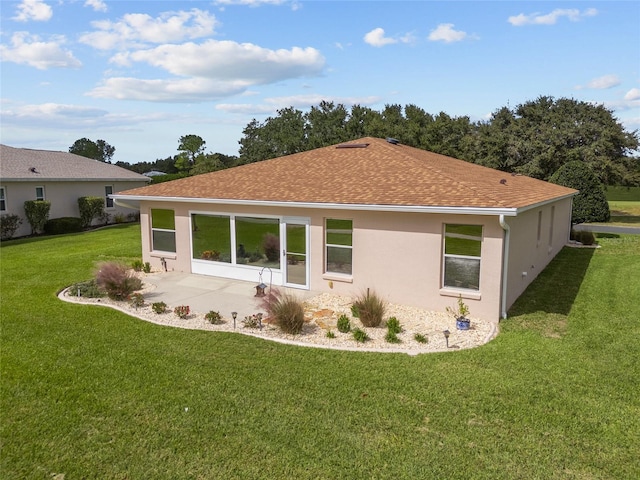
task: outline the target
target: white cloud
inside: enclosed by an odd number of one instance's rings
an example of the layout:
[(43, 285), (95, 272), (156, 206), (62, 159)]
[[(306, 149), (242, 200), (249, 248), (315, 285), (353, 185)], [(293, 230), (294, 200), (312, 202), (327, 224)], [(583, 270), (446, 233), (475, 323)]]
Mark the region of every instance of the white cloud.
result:
[(53, 16), (52, 8), (41, 0), (24, 0), (18, 5), (16, 14), (12, 20), (24, 22), (32, 20), (35, 21), (47, 21)]
[(179, 76), (192, 76), (225, 81), (242, 81), (248, 84), (264, 84), (291, 78), (318, 75), (326, 64), (324, 58), (317, 49), (294, 47), (290, 50), (282, 49), (275, 50), (263, 48), (253, 44), (228, 41), (208, 40), (200, 44), (188, 43), (177, 45), (162, 45), (152, 49), (142, 50), (114, 56), (113, 61), (118, 64), (125, 65), (135, 62), (143, 62)]
[(398, 40), (391, 38), (385, 36), (385, 30), (379, 27), (365, 34), (364, 39), (365, 43), (375, 47), (380, 47), (391, 44), (394, 44), (398, 42)]
[(214, 16), (208, 12), (193, 8), (191, 11), (166, 12), (155, 18), (145, 14), (126, 14), (118, 22), (104, 21), (96, 21), (91, 24), (97, 30), (80, 36), (81, 42), (101, 50), (108, 50), (117, 48), (138, 47), (150, 44), (160, 44), (168, 42), (176, 42), (186, 39), (200, 38), (212, 35), (218, 23)]
[(617, 86), (621, 83), (619, 77), (615, 75), (609, 74), (594, 79), (589, 82), (584, 86), (580, 85), (575, 88), (582, 89), (586, 88), (591, 89), (608, 89)]
[(436, 29), (432, 30), (428, 38), (431, 41), (442, 41), (446, 43), (450, 43), (464, 40), (467, 36), (467, 33), (462, 31), (457, 31), (453, 29), (454, 24), (449, 23), (438, 25)]
[(624, 99), (628, 101), (640, 100), (640, 89), (638, 88), (632, 88), (625, 94)]
[(348, 107), (355, 105), (371, 105), (380, 102), (381, 98), (376, 96), (358, 97), (349, 97), (329, 96), (318, 94), (311, 94), (309, 95), (300, 95), (281, 97), (276, 97), (266, 98), (262, 104), (220, 104), (215, 107), (218, 110), (228, 113), (259, 115), (264, 115), (275, 114), (277, 110), (290, 107), (306, 110), (313, 106), (317, 106), (320, 102), (325, 101), (332, 102), (336, 104), (342, 104)]
[(107, 10), (107, 6), (103, 0), (86, 0), (84, 5), (87, 6), (91, 7), (96, 11), (106, 12)]
[(537, 12), (529, 15), (521, 14), (509, 17), (507, 21), (514, 26), (535, 25), (551, 25), (556, 24), (559, 19), (565, 17), (569, 19), (570, 21), (575, 22), (587, 17), (597, 16), (598, 12), (595, 8), (590, 8), (581, 12), (579, 9), (556, 9), (547, 14), (542, 14)]
[(80, 61), (76, 59), (71, 51), (63, 49), (61, 45), (65, 43), (65, 38), (61, 36), (55, 36), (49, 41), (41, 41), (39, 37), (30, 35), (25, 32), (16, 32), (11, 39), (11, 46), (0, 45), (0, 55), (4, 61), (8, 61), (19, 64), (25, 64), (36, 68), (40, 70), (45, 70), (51, 68), (77, 68), (82, 65)]

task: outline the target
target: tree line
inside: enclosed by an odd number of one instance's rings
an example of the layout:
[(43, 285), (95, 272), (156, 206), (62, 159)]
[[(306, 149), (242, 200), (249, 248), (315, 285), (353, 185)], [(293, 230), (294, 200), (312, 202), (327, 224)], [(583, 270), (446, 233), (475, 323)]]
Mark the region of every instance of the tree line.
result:
[[(358, 105), (348, 108), (341, 104), (323, 101), (306, 112), (290, 107), (278, 110), (277, 114), (260, 122), (254, 118), (243, 130), (238, 157), (205, 151), (206, 142), (198, 135), (186, 135), (179, 138), (178, 154), (151, 162), (132, 164), (121, 162), (115, 164), (140, 173), (155, 170), (182, 176), (199, 174), (323, 147), (363, 137), (393, 138), (406, 145), (435, 152), (511, 173), (521, 174), (548, 181), (559, 168), (571, 162), (581, 162), (605, 185), (640, 186), (640, 158), (637, 154), (640, 143), (637, 130), (629, 133), (606, 107), (572, 99), (542, 96), (512, 108), (505, 106), (495, 111), (487, 120), (472, 122), (468, 116), (453, 117), (443, 112), (434, 115), (415, 105), (388, 104), (380, 111)], [(110, 162), (115, 149), (102, 140), (80, 139), (68, 151), (92, 158)]]

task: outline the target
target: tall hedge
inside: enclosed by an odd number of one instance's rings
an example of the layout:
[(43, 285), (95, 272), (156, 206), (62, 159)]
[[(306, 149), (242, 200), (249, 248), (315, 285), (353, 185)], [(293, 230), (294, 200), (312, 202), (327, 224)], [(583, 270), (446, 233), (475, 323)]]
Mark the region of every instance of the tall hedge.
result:
[(39, 234), (43, 232), (45, 224), (48, 220), (51, 204), (49, 201), (43, 200), (32, 200), (24, 202), (25, 215), (29, 224), (31, 225), (32, 234)]
[(91, 196), (79, 197), (78, 202), (81, 221), (84, 228), (89, 227), (94, 219), (102, 216), (104, 212), (104, 201), (103, 197)]
[(610, 220), (610, 211), (603, 186), (593, 171), (585, 164), (581, 161), (573, 161), (567, 163), (558, 169), (550, 178), (550, 182), (579, 190), (579, 193), (574, 197), (572, 213), (572, 224), (577, 224), (591, 222), (606, 222)]

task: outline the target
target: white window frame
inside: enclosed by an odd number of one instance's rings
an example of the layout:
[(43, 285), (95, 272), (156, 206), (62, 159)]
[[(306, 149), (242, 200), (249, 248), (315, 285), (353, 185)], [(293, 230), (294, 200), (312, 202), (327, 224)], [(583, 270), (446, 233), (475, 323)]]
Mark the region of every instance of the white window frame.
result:
[[(448, 223), (443, 225), (443, 235), (442, 252), (443, 256), (442, 267), (442, 277), (441, 284), (443, 289), (450, 289), (461, 290), (471, 292), (480, 292), (480, 283), (482, 259), (482, 252), (484, 232), (484, 226), (475, 224), (466, 224)], [(446, 258), (455, 258), (471, 260), (478, 260), (478, 283), (477, 288), (471, 288), (445, 284), (446, 280)], [(475, 256), (455, 254), (446, 254), (446, 242), (448, 237), (451, 238), (465, 238), (480, 241), (480, 256)], [(452, 233), (447, 233), (447, 225), (466, 226), (481, 227), (481, 232), (480, 236), (474, 236)]]
[(5, 212), (3, 211), (7, 211), (7, 203), (6, 190), (4, 186), (0, 186), (0, 211)]
[[(43, 186), (36, 186), (35, 188), (36, 196), (35, 200), (38, 201), (44, 201), (46, 200), (46, 196), (45, 187)], [(42, 195), (40, 198), (38, 195), (38, 189), (41, 189), (42, 191)]]
[[(349, 277), (353, 277), (353, 219), (330, 217), (332, 218), (326, 217), (324, 224), (324, 242), (325, 246), (324, 251), (324, 274), (329, 275), (335, 275)], [(332, 220), (349, 221), (351, 222), (351, 246), (344, 245), (332, 244), (328, 242), (329, 229), (327, 223)], [(328, 251), (329, 247), (336, 248), (341, 248), (347, 250), (351, 250), (351, 273), (337, 272), (329, 270), (329, 256)]]
[[(164, 252), (175, 255), (177, 252), (177, 244), (175, 224), (175, 209), (165, 208), (151, 208), (149, 212), (150, 221), (149, 224), (151, 231), (151, 252)], [(153, 210), (172, 210), (174, 217), (174, 229), (170, 229), (156, 228), (153, 227)], [(162, 232), (170, 232), (174, 234), (174, 238), (175, 251), (163, 250), (159, 250), (155, 248), (154, 235), (153, 235), (155, 231)]]
[(114, 200), (108, 196), (114, 194), (113, 185), (106, 185), (104, 186), (105, 192), (105, 208), (108, 209), (114, 209), (115, 207)]

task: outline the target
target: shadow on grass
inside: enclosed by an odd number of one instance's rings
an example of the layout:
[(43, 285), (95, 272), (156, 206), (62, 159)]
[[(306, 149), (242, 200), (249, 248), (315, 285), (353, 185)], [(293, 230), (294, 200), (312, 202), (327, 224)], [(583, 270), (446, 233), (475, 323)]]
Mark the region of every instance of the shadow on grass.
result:
[(538, 313), (559, 315), (565, 317), (569, 314), (584, 278), (595, 250), (591, 248), (577, 248), (565, 247), (532, 283), (511, 308), (508, 313), (509, 318), (525, 315), (529, 315)]

